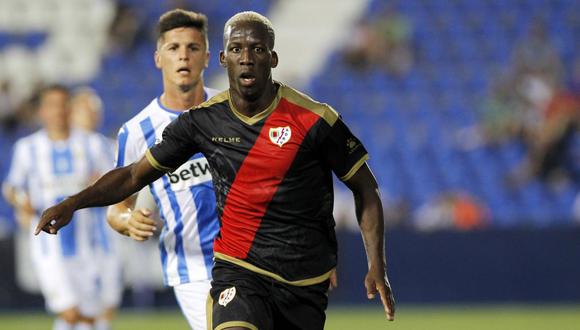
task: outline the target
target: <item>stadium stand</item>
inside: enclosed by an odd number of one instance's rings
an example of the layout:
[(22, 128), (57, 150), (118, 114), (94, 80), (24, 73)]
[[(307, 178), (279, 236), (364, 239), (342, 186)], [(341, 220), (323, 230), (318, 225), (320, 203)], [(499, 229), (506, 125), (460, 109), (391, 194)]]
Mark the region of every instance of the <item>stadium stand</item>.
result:
[[(573, 205), (578, 188), (573, 184), (561, 185), (556, 189), (539, 180), (534, 180), (518, 190), (507, 187), (504, 178), (527, 154), (526, 146), (514, 138), (501, 144), (465, 148), (459, 143), (461, 131), (478, 124), (481, 105), (492, 82), (491, 78), (499, 71), (509, 69), (514, 44), (526, 35), (527, 27), (536, 17), (548, 20), (548, 35), (553, 42), (565, 68), (570, 68), (578, 53), (576, 37), (580, 32), (574, 13), (579, 11), (578, 2), (573, 0), (493, 1), (386, 1), (372, 0), (363, 16), (371, 18), (388, 10), (394, 10), (407, 19), (412, 29), (410, 44), (414, 59), (406, 72), (396, 75), (384, 70), (373, 68), (362, 70), (347, 65), (339, 48), (329, 56), (323, 69), (310, 80), (307, 90), (313, 97), (333, 104), (369, 148), (372, 163), (383, 190), (390, 198), (407, 201), (413, 210), (444, 193), (457, 191), (466, 192), (481, 201), (491, 212), (491, 225), (499, 227), (540, 227), (571, 224)], [(168, 2), (121, 0), (116, 3), (132, 9), (139, 23), (132, 48), (119, 51), (103, 52), (100, 68), (89, 84), (101, 94), (107, 109), (102, 132), (113, 135), (120, 124), (161, 90), (160, 81), (152, 59), (151, 31), (143, 27), (150, 27), (161, 13), (176, 3), (185, 3), (190, 9), (202, 11), (210, 17), (210, 43), (213, 56), (206, 74), (211, 77), (221, 70), (215, 57), (221, 46), (221, 30), (226, 19), (236, 11), (228, 0)], [(16, 44), (31, 49), (39, 49), (47, 37), (40, 28), (26, 34), (0, 27), (0, 52)], [(244, 0), (235, 4), (239, 7), (266, 13), (274, 1), (267, 0)], [(2, 132), (0, 139), (1, 150), (7, 150), (18, 134)], [(101, 19), (110, 22), (114, 20), (113, 14), (101, 7)], [(0, 216), (8, 218), (10, 212), (5, 204), (0, 203)], [(6, 169), (8, 156), (0, 159), (0, 169)]]
[(347, 65), (339, 50), (329, 58), (322, 72), (312, 79), (309, 90), (313, 97), (333, 104), (367, 145), (371, 155), (371, 162), (384, 191), (393, 198), (407, 200), (415, 209), (446, 191), (465, 191), (483, 201), (491, 211), (491, 225), (499, 227), (542, 227), (571, 224), (574, 199), (578, 188), (577, 184), (566, 184), (555, 189), (536, 179), (519, 189), (509, 188), (505, 179), (528, 151), (516, 138), (497, 145), (485, 145), (467, 149), (458, 144), (458, 134), (462, 129), (476, 125), (480, 119), (478, 113), (495, 71), (509, 69), (515, 42), (525, 36), (527, 27), (537, 17), (549, 20), (548, 35), (555, 45), (565, 67), (570, 69), (577, 54), (577, 42), (574, 37), (579, 32), (572, 13), (580, 9), (576, 1), (403, 1), (389, 2), (374, 0), (364, 16), (370, 19), (388, 10), (395, 10), (408, 19), (413, 27), (412, 46), (416, 58), (414, 66), (405, 74), (397, 76), (375, 67), (365, 70)]

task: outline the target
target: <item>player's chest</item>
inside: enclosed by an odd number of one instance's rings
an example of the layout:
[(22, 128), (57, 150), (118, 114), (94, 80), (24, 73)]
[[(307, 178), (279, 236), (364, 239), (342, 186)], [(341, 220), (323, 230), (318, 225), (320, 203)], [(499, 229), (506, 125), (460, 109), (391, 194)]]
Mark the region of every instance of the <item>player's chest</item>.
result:
[(53, 191), (57, 194), (70, 194), (70, 192), (85, 187), (92, 179), (96, 178), (97, 174), (96, 161), (99, 159), (97, 155), (79, 145), (72, 144), (64, 146), (52, 145), (39, 149), (37, 153), (37, 157), (30, 169), (30, 177), (44, 190)]
[(277, 168), (287, 168), (293, 161), (299, 152), (307, 152), (310, 147), (310, 141), (308, 135), (308, 130), (290, 116), (271, 116), (266, 120), (252, 125), (234, 120), (226, 120), (206, 132), (202, 144), (202, 151), (214, 167), (219, 167), (218, 172), (230, 171), (235, 173), (242, 167), (249, 167), (256, 171), (271, 171)]

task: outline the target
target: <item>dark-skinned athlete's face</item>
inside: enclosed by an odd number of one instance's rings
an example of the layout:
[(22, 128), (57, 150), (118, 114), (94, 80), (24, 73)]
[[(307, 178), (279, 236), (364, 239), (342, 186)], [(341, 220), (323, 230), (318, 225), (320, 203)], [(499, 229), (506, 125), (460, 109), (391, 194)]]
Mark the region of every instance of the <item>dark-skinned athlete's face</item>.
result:
[(272, 41), (265, 26), (257, 22), (250, 22), (245, 21), (235, 23), (227, 27), (224, 36), (224, 51), (220, 52), (220, 61), (221, 65), (227, 68), (228, 77), (231, 90), (243, 98), (249, 101), (255, 101), (262, 95), (271, 82), (271, 69), (277, 66), (278, 60), (277, 54), (271, 48)]

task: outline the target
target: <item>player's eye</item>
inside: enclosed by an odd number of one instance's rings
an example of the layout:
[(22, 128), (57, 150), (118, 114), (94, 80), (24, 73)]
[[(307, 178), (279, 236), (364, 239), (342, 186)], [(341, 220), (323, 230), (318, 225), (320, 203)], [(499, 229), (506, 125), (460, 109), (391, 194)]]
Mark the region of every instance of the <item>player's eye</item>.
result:
[(263, 47), (254, 47), (254, 51), (257, 53), (263, 53), (265, 51)]
[(239, 47), (233, 47), (229, 50), (232, 52), (237, 53), (241, 52), (241, 48)]

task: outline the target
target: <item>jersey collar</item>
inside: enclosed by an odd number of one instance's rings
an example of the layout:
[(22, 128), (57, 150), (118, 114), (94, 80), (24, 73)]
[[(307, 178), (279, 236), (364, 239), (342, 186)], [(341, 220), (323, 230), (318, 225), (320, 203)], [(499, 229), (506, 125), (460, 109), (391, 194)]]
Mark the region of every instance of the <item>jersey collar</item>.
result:
[(253, 125), (258, 122), (267, 117), (276, 109), (282, 96), (282, 90), (284, 87), (284, 85), (276, 81), (273, 82), (279, 86), (275, 97), (271, 104), (264, 110), (262, 112), (258, 113), (251, 117), (249, 117), (243, 114), (236, 109), (232, 101), (228, 89), (228, 100), (232, 113), (242, 121), (249, 125)]

